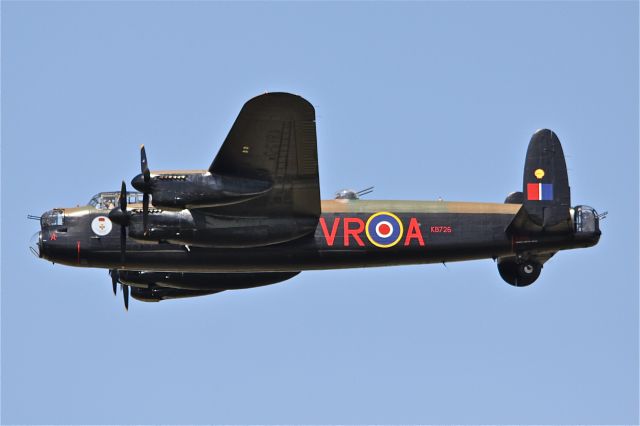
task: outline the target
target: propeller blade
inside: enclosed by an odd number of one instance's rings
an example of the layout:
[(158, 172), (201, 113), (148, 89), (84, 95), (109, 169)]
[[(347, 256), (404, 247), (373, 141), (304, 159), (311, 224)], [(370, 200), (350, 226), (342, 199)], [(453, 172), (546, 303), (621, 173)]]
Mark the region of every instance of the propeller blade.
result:
[(114, 295), (116, 295), (117, 291), (118, 275), (117, 270), (113, 269), (109, 271), (112, 281), (112, 286)]
[(127, 207), (127, 200), (126, 185), (124, 181), (123, 179), (121, 187), (121, 191), (119, 199), (119, 205), (121, 210), (126, 213)]
[(120, 231), (121, 229), (120, 238), (120, 242), (121, 260), (121, 264), (124, 265), (125, 261), (126, 247), (126, 243), (127, 231), (125, 226), (124, 225), (120, 225)]
[(129, 293), (129, 286), (127, 285), (122, 285), (123, 298), (124, 302), (125, 309), (128, 311)]
[(141, 172), (144, 176), (145, 183), (147, 183), (148, 182), (149, 172), (148, 164), (146, 155), (146, 151), (144, 145), (141, 145)]
[(126, 240), (127, 234), (126, 225), (128, 225), (127, 199), (126, 184), (123, 179), (119, 199), (119, 205), (122, 215), (124, 218), (123, 222), (120, 223), (120, 240), (121, 262), (124, 266), (125, 261), (126, 245)]
[(143, 195), (143, 225), (144, 235), (148, 235), (148, 221), (149, 199), (149, 194), (145, 192)]
[(152, 188), (150, 171), (148, 165), (146, 153), (144, 145), (141, 145), (140, 150), (140, 154), (141, 174), (137, 175), (131, 182), (134, 187), (139, 191), (145, 193), (150, 193)]

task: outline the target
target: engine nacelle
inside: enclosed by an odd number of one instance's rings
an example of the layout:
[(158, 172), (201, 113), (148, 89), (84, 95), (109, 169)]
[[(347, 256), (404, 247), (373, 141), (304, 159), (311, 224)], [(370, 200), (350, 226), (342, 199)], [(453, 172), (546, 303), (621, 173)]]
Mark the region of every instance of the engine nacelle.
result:
[(150, 289), (155, 287), (191, 291), (219, 291), (237, 289), (244, 289), (273, 284), (287, 280), (297, 275), (299, 271), (289, 272), (231, 273), (196, 273), (132, 271), (118, 270), (119, 281), (130, 286)]
[(515, 257), (508, 257), (506, 258), (499, 258), (497, 262), (498, 270), (500, 275), (504, 281), (513, 286), (520, 287), (528, 286), (537, 280), (542, 269), (542, 265), (538, 262), (534, 260), (522, 260), (518, 261)]
[(148, 219), (148, 233), (144, 233), (142, 214), (136, 214), (131, 217), (128, 235), (132, 238), (144, 241), (165, 242), (182, 245), (201, 247), (224, 248), (241, 248), (256, 247), (287, 242), (304, 236), (313, 233), (317, 226), (317, 217), (293, 217), (289, 216), (271, 217), (227, 217), (201, 213), (196, 210), (185, 210), (179, 211), (163, 211), (159, 213), (150, 212)]
[(238, 203), (264, 194), (272, 188), (272, 181), (264, 180), (222, 176), (207, 172), (199, 173), (189, 173), (177, 171), (173, 172), (151, 173), (149, 182), (144, 182), (144, 174), (139, 174), (132, 180), (132, 184), (137, 190), (151, 194), (153, 207), (176, 209), (214, 207)]
[(131, 287), (131, 296), (139, 301), (150, 302), (158, 302), (162, 300), (181, 298), (201, 296), (217, 293), (224, 290), (183, 290), (153, 286), (148, 288)]

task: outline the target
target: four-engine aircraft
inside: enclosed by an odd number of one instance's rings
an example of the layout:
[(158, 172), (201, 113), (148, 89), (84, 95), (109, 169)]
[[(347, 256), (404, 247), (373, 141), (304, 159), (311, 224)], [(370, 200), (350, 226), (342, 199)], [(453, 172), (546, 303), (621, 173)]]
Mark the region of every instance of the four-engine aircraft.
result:
[(127, 192), (124, 181), (120, 191), (96, 194), (85, 207), (51, 209), (40, 217), (41, 230), (34, 237), (32, 249), (39, 257), (68, 266), (107, 268), (110, 274), (114, 293), (120, 282), (127, 308), (129, 292), (137, 300), (152, 301), (206, 295), (228, 290), (263, 286), (287, 280), (306, 270), (437, 263), (488, 258), (495, 259), (502, 279), (514, 286), (527, 286), (537, 279), (545, 262), (560, 250), (594, 246), (600, 238), (599, 216), (591, 206), (570, 206), (570, 190), (563, 151), (555, 132), (544, 129), (534, 133), (526, 154), (522, 191), (511, 193), (503, 203), (362, 200), (355, 191), (341, 191), (334, 200), (320, 200), (314, 106), (298, 95), (270, 92), (247, 101), (208, 170), (153, 171), (149, 168), (145, 148), (141, 147), (141, 173), (130, 182), (138, 192)]

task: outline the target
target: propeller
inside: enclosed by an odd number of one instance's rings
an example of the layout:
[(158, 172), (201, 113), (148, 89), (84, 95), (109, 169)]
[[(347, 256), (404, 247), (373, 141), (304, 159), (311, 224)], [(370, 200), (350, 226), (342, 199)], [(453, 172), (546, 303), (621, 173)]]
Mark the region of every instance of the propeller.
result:
[(118, 269), (109, 269), (109, 275), (111, 276), (113, 292), (115, 296), (117, 292), (117, 284), (120, 283), (121, 290), (123, 294), (124, 305), (126, 310), (128, 311), (129, 297), (129, 286), (120, 282), (120, 277)]
[(129, 286), (124, 284), (121, 284), (121, 288), (123, 295), (124, 305), (126, 310), (128, 311), (129, 293)]
[(121, 263), (124, 264), (126, 252), (126, 244), (127, 230), (126, 228), (129, 224), (131, 215), (127, 210), (127, 198), (126, 185), (124, 181), (122, 181), (121, 192), (119, 198), (119, 205), (108, 213), (109, 219), (113, 222), (120, 225), (120, 241)]
[(119, 275), (117, 270), (115, 269), (110, 269), (109, 271), (109, 275), (111, 276), (113, 292), (115, 297), (117, 291), (117, 285), (119, 281)]
[(126, 248), (126, 242), (127, 232), (126, 227), (128, 224), (127, 208), (126, 185), (124, 181), (122, 181), (121, 191), (119, 199), (119, 207), (124, 216), (127, 220), (123, 223), (121, 223), (120, 232), (121, 263), (124, 264), (125, 260)]

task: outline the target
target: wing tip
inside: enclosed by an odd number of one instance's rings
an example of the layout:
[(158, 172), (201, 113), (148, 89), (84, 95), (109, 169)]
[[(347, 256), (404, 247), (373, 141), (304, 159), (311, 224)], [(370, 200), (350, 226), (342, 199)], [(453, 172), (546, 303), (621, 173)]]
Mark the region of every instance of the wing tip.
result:
[(267, 103), (272, 103), (275, 105), (281, 105), (289, 107), (302, 107), (309, 108), (315, 112), (313, 105), (306, 99), (300, 95), (286, 92), (265, 92), (250, 99), (245, 103), (245, 107), (252, 105), (257, 105)]

